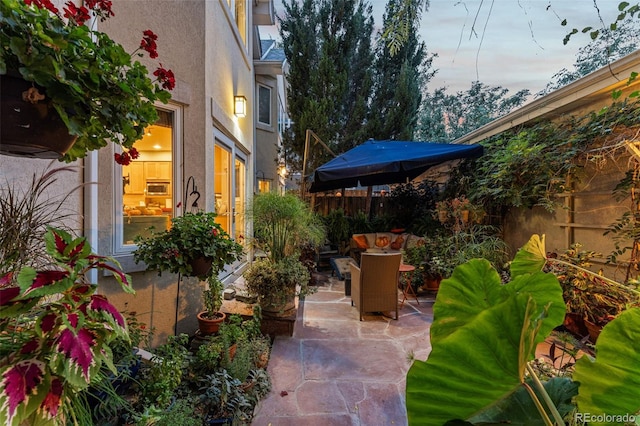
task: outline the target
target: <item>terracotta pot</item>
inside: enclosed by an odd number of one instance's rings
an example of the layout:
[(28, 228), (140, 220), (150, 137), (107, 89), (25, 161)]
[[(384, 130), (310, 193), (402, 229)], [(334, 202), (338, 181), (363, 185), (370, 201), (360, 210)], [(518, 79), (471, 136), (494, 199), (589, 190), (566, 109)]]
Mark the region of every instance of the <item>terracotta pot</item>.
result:
[(260, 304), (262, 311), (263, 316), (268, 317), (275, 318), (279, 318), (288, 317), (294, 315), (296, 311), (295, 304), (295, 295), (291, 295), (286, 301), (282, 302), (280, 300), (276, 300), (263, 297), (260, 300)]
[(563, 325), (568, 331), (576, 336), (580, 337), (585, 336), (588, 332), (583, 319), (580, 315), (572, 312), (566, 312), (564, 321)]
[(44, 90), (18, 76), (9, 74), (0, 76), (1, 95), (0, 100), (0, 117), (2, 117), (2, 126), (0, 126), (0, 153), (7, 155), (47, 159), (57, 159), (66, 153), (73, 145), (77, 137), (70, 135), (66, 126), (46, 96), (34, 103), (23, 99), (23, 94), (45, 95)]
[(208, 275), (212, 266), (213, 258), (201, 256), (191, 260), (190, 263), (192, 270), (191, 276), (203, 276)]
[(225, 320), (226, 316), (223, 312), (216, 312), (215, 315), (216, 317), (211, 319), (207, 318), (208, 312), (199, 312), (197, 316), (199, 326), (199, 330), (201, 335), (209, 335), (216, 334), (218, 331), (221, 323)]
[(595, 344), (603, 327), (603, 326), (595, 324), (590, 321), (586, 319), (584, 321), (584, 325), (585, 325), (589, 335), (591, 342)]
[(428, 290), (433, 291), (437, 291), (439, 288), (440, 284), (442, 280), (442, 277), (427, 277), (424, 284), (422, 288)]

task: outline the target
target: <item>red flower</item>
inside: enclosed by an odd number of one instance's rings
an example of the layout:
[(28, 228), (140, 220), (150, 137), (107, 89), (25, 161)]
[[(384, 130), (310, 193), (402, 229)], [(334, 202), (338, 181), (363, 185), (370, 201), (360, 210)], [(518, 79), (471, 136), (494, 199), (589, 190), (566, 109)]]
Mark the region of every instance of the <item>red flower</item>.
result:
[(212, 229), (212, 233), (214, 236), (218, 236), (218, 230), (215, 228)]
[(175, 86), (175, 78), (173, 72), (162, 67), (161, 63), (159, 68), (155, 71), (154, 71), (153, 75), (157, 77), (163, 88), (167, 90), (172, 90)]
[(126, 152), (125, 152), (121, 154), (119, 153), (115, 153), (114, 156), (115, 162), (122, 165), (129, 165), (131, 161), (131, 159), (130, 155)]
[(112, 2), (109, 0), (86, 0), (86, 4), (87, 8), (93, 11), (102, 21), (106, 20), (109, 16), (114, 16), (112, 9)]
[(32, 5), (32, 4), (39, 8), (44, 8), (55, 14), (58, 14), (58, 10), (53, 4), (50, 0), (25, 0), (25, 4), (28, 5)]
[(64, 16), (70, 20), (74, 21), (78, 25), (83, 25), (86, 21), (90, 19), (90, 16), (87, 8), (83, 6), (79, 8), (73, 3), (69, 1), (65, 4), (66, 6), (64, 9)]
[(135, 159), (139, 158), (139, 153), (135, 147), (132, 147), (128, 152), (131, 158), (131, 159)]
[(149, 53), (150, 58), (158, 58), (156, 39), (157, 41), (157, 36), (150, 30), (145, 30), (143, 33), (144, 36), (140, 44), (140, 48), (141, 48)]

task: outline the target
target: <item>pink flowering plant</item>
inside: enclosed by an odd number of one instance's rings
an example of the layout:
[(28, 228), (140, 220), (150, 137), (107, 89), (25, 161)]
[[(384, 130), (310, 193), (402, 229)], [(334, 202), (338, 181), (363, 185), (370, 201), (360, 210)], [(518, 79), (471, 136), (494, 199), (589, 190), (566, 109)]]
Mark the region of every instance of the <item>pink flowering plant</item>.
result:
[(0, 277), (0, 424), (14, 426), (28, 424), (77, 424), (75, 400), (79, 393), (104, 379), (99, 370), (106, 368), (116, 373), (110, 345), (117, 339), (129, 340), (126, 320), (105, 296), (97, 294), (97, 286), (86, 281), (85, 274), (91, 270), (109, 270), (125, 292), (133, 293), (129, 276), (123, 273), (114, 259), (94, 254), (85, 238), (74, 238), (64, 231), (50, 227), (45, 235), (46, 252), (54, 261), (50, 268), (39, 270), (29, 267)]
[(213, 212), (188, 212), (183, 215), (172, 218), (172, 225), (170, 229), (156, 232), (153, 228), (151, 237), (138, 237), (134, 241), (137, 245), (137, 249), (133, 253), (136, 262), (144, 262), (148, 269), (158, 270), (159, 274), (165, 271), (190, 276), (194, 275), (192, 261), (201, 257), (211, 260), (211, 267), (204, 273), (198, 274), (199, 278), (205, 280), (216, 276), (225, 266), (239, 259), (242, 254), (243, 247), (228, 235), (215, 219), (217, 214)]
[(138, 49), (131, 54), (104, 32), (97, 31), (96, 25), (114, 15), (111, 0), (85, 0), (80, 7), (68, 0), (61, 11), (49, 0), (0, 0), (0, 75), (12, 74), (34, 83), (34, 101), (44, 96), (55, 108), (71, 134), (77, 136), (75, 143), (61, 159), (67, 162), (83, 157), (90, 151), (99, 149), (111, 142), (122, 146), (123, 150), (114, 160), (125, 165), (137, 156), (133, 143), (143, 137), (145, 128), (159, 118), (153, 102), (160, 101), (166, 104), (175, 85), (174, 73), (160, 65), (152, 74), (136, 59), (146, 53), (153, 59), (157, 58), (157, 36), (150, 30), (145, 30)]

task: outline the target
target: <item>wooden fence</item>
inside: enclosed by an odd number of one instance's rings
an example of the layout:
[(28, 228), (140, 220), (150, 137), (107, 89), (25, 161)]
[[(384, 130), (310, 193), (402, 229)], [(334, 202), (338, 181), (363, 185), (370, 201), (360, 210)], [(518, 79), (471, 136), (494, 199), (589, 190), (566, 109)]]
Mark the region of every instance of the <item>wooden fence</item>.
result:
[[(314, 211), (325, 217), (330, 212), (337, 209), (342, 209), (347, 216), (352, 216), (357, 213), (367, 211), (367, 199), (366, 195), (349, 195), (345, 196), (327, 195), (310, 197), (306, 200), (313, 204)], [(386, 212), (388, 198), (384, 196), (375, 195), (371, 197), (371, 210), (370, 217), (382, 215)]]

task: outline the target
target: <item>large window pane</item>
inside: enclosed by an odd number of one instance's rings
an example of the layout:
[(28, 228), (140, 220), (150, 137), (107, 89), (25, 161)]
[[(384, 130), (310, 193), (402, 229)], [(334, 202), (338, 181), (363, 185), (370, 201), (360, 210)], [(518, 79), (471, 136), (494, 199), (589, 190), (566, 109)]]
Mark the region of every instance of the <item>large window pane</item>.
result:
[(122, 166), (122, 204), (123, 208), (122, 235), (122, 244), (127, 245), (133, 244), (135, 237), (139, 235), (149, 235), (148, 227), (152, 226), (158, 230), (167, 229), (170, 225), (174, 213), (173, 188), (173, 125), (174, 113), (166, 111), (159, 111), (160, 119), (153, 125), (148, 127), (142, 140), (136, 142), (135, 146), (140, 155), (138, 159), (132, 160), (129, 165)]
[(260, 85), (259, 88), (258, 99), (259, 97), (258, 114), (258, 121), (264, 124), (271, 125), (271, 89), (267, 87)]

